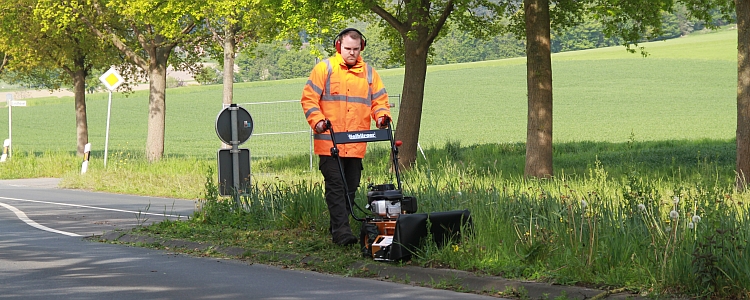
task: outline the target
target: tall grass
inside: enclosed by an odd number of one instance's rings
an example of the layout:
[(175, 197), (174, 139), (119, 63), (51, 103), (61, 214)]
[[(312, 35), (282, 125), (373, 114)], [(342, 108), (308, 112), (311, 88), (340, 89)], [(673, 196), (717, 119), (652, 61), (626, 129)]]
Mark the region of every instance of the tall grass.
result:
[[(743, 258), (750, 254), (745, 246), (749, 236), (747, 194), (737, 194), (731, 184), (717, 183), (707, 184), (646, 175), (634, 169), (630, 175), (610, 177), (605, 166), (597, 164), (583, 176), (559, 177), (549, 180), (527, 180), (478, 175), (473, 171), (451, 163), (441, 172), (419, 172), (409, 178), (412, 182), (411, 189), (420, 201), (421, 209), (432, 211), (469, 208), (474, 219), (474, 234), (455, 248), (447, 248), (425, 259), (463, 269), (477, 269), (493, 274), (550, 281), (566, 284), (581, 283), (603, 286), (627, 286), (641, 291), (685, 293), (689, 295), (725, 297), (748, 293), (750, 264)], [(715, 175), (692, 171), (695, 177)]]
[[(745, 246), (750, 235), (748, 203), (750, 194), (735, 192), (733, 184), (733, 141), (702, 141), (694, 142), (565, 143), (555, 149), (555, 163), (572, 167), (558, 173), (551, 179), (527, 180), (515, 164), (523, 154), (523, 144), (464, 146), (455, 141), (446, 142), (443, 147), (427, 149), (426, 156), (431, 158), (403, 175), (405, 193), (418, 198), (419, 212), (431, 212), (468, 209), (472, 215), (474, 226), (466, 229), (463, 239), (441, 249), (427, 246), (415, 253), (415, 264), (433, 264), (509, 277), (601, 287), (626, 287), (633, 291), (655, 295), (678, 295), (694, 297), (750, 297), (750, 262), (746, 258), (750, 250)], [(241, 199), (244, 209), (232, 214), (231, 201), (225, 201), (222, 217), (214, 221), (234, 228), (277, 230), (288, 229), (326, 232), (328, 217), (324, 202), (321, 178), (302, 173), (295, 179), (269, 178), (255, 184), (253, 192)], [(385, 149), (374, 148), (365, 161), (366, 168), (362, 186), (395, 180), (389, 169)], [(487, 157), (504, 157), (509, 161), (489, 161)], [(358, 200), (363, 201), (365, 189), (359, 188)]]
[[(62, 178), (61, 187), (116, 193), (187, 199), (195, 199), (200, 198), (204, 190), (201, 176), (214, 162), (204, 159), (168, 157), (156, 163), (149, 163), (141, 153), (119, 151), (109, 154), (107, 166), (100, 160), (90, 160), (88, 170), (85, 174), (80, 174), (82, 159), (73, 153), (42, 153), (32, 156), (20, 156), (16, 153), (10, 164), (0, 164), (0, 178), (23, 178), (46, 177)], [(28, 170), (38, 173), (48, 168), (43, 176), (31, 176), (22, 170)], [(46, 163), (33, 163), (39, 161)]]
[[(417, 264), (434, 264), (510, 277), (605, 287), (623, 286), (651, 294), (681, 293), (697, 297), (724, 297), (747, 294), (750, 283), (750, 263), (746, 244), (750, 235), (748, 203), (750, 195), (734, 191), (734, 141), (728, 140), (673, 141), (656, 142), (631, 140), (623, 143), (588, 142), (555, 144), (555, 162), (557, 172), (552, 179), (528, 180), (523, 178), (524, 145), (516, 143), (461, 146), (459, 141), (449, 141), (440, 147), (429, 147), (414, 169), (403, 173), (405, 193), (418, 199), (420, 213), (465, 209), (471, 210), (474, 227), (462, 240), (442, 249), (424, 248), (414, 257)], [(0, 164), (0, 170), (5, 178), (61, 174), (65, 186), (104, 191), (208, 200), (196, 221), (244, 230), (312, 230), (325, 236), (328, 221), (320, 173), (307, 171), (305, 155), (254, 162), (253, 187), (249, 195), (241, 197), (243, 210), (235, 210), (232, 200), (220, 198), (215, 194), (216, 176), (206, 171), (214, 168), (213, 161), (175, 157), (151, 165), (135, 153), (115, 152), (106, 167), (94, 165), (86, 175), (79, 176), (79, 157), (64, 153), (25, 153), (19, 150), (10, 164)], [(362, 186), (372, 183), (394, 182), (393, 174), (389, 170), (387, 149), (372, 146), (366, 159)], [(361, 204), (365, 196), (365, 188), (359, 188), (357, 197)], [(59, 166), (44, 172), (40, 162)]]
[(66, 152), (50, 150), (39, 152), (17, 150), (12, 152), (12, 157), (0, 164), (0, 179), (45, 178), (43, 177), (55, 178), (59, 178), (63, 173), (80, 167), (82, 160)]

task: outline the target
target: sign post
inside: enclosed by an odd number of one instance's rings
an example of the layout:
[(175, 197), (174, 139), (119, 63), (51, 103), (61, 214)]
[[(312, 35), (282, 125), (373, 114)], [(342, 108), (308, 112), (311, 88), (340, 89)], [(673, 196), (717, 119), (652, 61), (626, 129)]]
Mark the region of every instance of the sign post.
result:
[(9, 131), (8, 138), (6, 141), (8, 141), (7, 149), (5, 145), (4, 147), (4, 152), (3, 150), (4, 155), (6, 158), (11, 155), (10, 141), (12, 138), (12, 108), (11, 110), (13, 99), (13, 94), (9, 93), (5, 95), (7, 96), (6, 97), (8, 109), (8, 122), (9, 120), (8, 131)]
[(109, 96), (107, 114), (106, 129), (105, 138), (104, 161), (104, 167), (106, 168), (107, 165), (108, 147), (109, 130), (111, 110), (112, 92), (124, 82), (124, 80), (114, 67), (112, 67), (99, 78), (99, 79), (109, 91)]
[(12, 106), (26, 107), (26, 101), (21, 101), (13, 100), (13, 94), (7, 92), (6, 98), (8, 109), (8, 118), (9, 124), (8, 128), (9, 132), (8, 139), (5, 140), (3, 148), (3, 158), (0, 162), (4, 162), (7, 158), (12, 156), (11, 153), (12, 148), (10, 142), (12, 139)]
[(219, 182), (219, 193), (222, 195), (233, 195), (237, 206), (240, 205), (239, 195), (250, 189), (250, 153), (249, 149), (241, 149), (237, 147), (246, 141), (251, 136), (253, 128), (253, 123), (252, 118), (245, 108), (240, 107), (235, 104), (231, 104), (230, 106), (223, 109), (217, 117), (216, 124), (216, 132), (221, 141), (226, 144), (231, 145), (231, 149), (220, 149), (217, 154)]

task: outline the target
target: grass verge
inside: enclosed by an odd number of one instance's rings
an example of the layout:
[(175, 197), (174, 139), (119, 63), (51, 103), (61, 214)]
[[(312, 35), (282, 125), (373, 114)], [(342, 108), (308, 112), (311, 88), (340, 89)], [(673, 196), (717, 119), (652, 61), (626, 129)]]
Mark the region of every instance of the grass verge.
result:
[[(605, 289), (622, 288), (655, 296), (682, 296), (704, 298), (748, 298), (750, 282), (750, 249), (745, 246), (750, 235), (749, 194), (734, 191), (734, 142), (729, 140), (642, 142), (632, 140), (625, 143), (601, 143), (589, 142), (557, 144), (555, 148), (556, 177), (548, 180), (527, 180), (522, 177), (523, 145), (513, 143), (463, 146), (454, 140), (426, 150), (426, 159), (404, 174), (405, 193), (417, 197), (421, 212), (469, 209), (475, 225), (463, 238), (442, 248), (426, 245), (415, 254), (411, 264), (429, 267), (450, 268), (506, 277), (570, 285), (581, 285)], [(241, 199), (241, 210), (230, 200), (218, 197), (212, 162), (188, 159), (169, 159), (154, 165), (138, 162), (114, 163), (101, 174), (109, 182), (127, 182), (126, 189), (113, 191), (139, 194), (154, 193), (147, 185), (166, 187), (162, 193), (179, 196), (173, 182), (178, 175), (190, 177), (191, 199), (203, 199), (202, 208), (188, 221), (160, 223), (136, 230), (142, 234), (210, 242), (219, 246), (233, 246), (264, 251), (253, 258), (260, 261), (292, 264), (284, 255), (289, 254), (322, 258), (299, 267), (340, 274), (350, 272), (346, 267), (361, 259), (357, 250), (335, 247), (327, 236), (328, 217), (323, 198), (322, 178), (297, 161), (305, 158), (287, 157), (283, 159), (254, 162), (254, 184), (252, 192)], [(366, 160), (362, 185), (391, 181), (385, 150), (374, 147)], [(38, 154), (14, 158), (20, 174), (34, 174), (34, 161), (75, 160), (62, 154)], [(69, 170), (60, 172), (67, 184), (88, 178)], [(105, 191), (112, 188), (100, 183), (91, 183)], [(358, 199), (364, 199), (364, 189), (359, 189)]]

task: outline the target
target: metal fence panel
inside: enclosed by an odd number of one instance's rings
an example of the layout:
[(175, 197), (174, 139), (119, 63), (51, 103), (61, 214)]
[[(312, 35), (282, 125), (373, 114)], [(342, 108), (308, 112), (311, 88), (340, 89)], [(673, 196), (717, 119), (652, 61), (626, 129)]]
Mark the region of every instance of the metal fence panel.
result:
[[(250, 150), (253, 159), (281, 156), (296, 155), (308, 155), (310, 159), (310, 169), (313, 169), (312, 163), (314, 154), (312, 140), (312, 131), (307, 122), (301, 107), (300, 100), (285, 100), (283, 101), (242, 103), (237, 104), (243, 107), (251, 114), (253, 121), (253, 133), (246, 145)], [(400, 94), (389, 96), (392, 118), (396, 121), (400, 104)]]

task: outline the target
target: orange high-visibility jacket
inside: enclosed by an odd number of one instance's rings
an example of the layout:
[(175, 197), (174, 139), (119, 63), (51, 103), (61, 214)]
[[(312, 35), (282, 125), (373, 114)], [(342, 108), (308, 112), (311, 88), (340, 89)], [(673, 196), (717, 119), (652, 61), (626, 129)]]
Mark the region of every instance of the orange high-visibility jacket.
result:
[[(359, 57), (356, 64), (352, 68), (347, 67), (341, 55), (337, 53), (336, 55), (317, 64), (313, 69), (303, 91), (301, 101), (302, 107), (309, 125), (313, 128), (320, 120), (329, 119), (335, 132), (369, 130), (371, 121), (390, 114), (387, 92), (378, 74)], [(366, 143), (352, 143), (338, 145), (340, 157), (348, 157), (363, 158), (366, 151)], [(324, 134), (314, 134), (314, 149), (316, 154), (329, 156), (332, 145), (330, 134), (327, 130)]]

